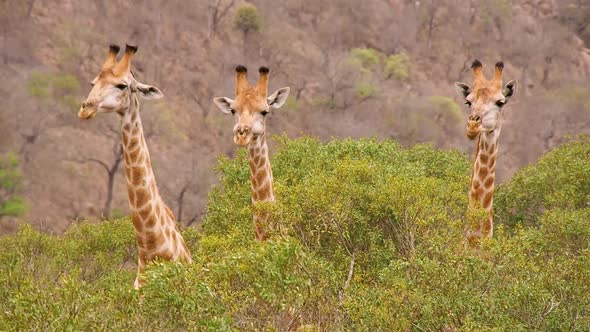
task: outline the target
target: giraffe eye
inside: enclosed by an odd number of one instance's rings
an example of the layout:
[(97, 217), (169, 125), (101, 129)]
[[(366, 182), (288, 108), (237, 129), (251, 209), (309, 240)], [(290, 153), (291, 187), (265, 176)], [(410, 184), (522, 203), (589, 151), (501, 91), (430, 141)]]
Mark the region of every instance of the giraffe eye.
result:
[(126, 89), (127, 87), (127, 85), (125, 84), (117, 84), (115, 87), (120, 90), (122, 91)]
[(504, 101), (500, 100), (496, 102), (496, 106), (500, 108), (501, 108), (507, 103)]
[(233, 116), (234, 114), (235, 116), (235, 110), (232, 108), (229, 109)]
[(266, 116), (269, 112), (268, 110), (265, 110), (261, 112), (262, 116)]
[(466, 100), (465, 103), (468, 107), (471, 107), (472, 103), (471, 102)]

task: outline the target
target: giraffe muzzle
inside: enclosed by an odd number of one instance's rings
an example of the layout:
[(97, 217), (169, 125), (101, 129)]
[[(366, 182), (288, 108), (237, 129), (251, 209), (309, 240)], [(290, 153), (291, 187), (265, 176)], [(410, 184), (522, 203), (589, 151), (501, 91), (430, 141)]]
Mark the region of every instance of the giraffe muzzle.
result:
[(470, 139), (475, 139), (477, 136), (481, 131), (482, 127), (481, 118), (478, 116), (470, 116), (466, 127), (466, 136)]
[(252, 138), (252, 132), (250, 128), (246, 127), (238, 127), (238, 128), (235, 133), (234, 138), (234, 142), (239, 145), (241, 146), (245, 146), (249, 144)]
[(98, 109), (94, 103), (90, 102), (83, 102), (80, 109), (78, 113), (78, 117), (81, 119), (87, 119), (91, 118), (95, 116), (98, 110)]

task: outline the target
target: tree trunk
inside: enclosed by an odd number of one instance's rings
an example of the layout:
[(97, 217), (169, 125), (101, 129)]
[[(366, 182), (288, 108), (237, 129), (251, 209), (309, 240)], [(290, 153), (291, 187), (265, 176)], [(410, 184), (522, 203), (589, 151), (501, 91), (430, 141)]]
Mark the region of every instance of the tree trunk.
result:
[(183, 208), (184, 200), (184, 196), (189, 186), (187, 183), (183, 188), (182, 188), (177, 200), (178, 208), (177, 216), (177, 220), (180, 224), (182, 220)]
[(123, 158), (123, 147), (124, 146), (120, 145), (115, 156), (115, 160), (111, 167), (107, 171), (108, 176), (107, 189), (107, 197), (105, 203), (102, 213), (104, 218), (108, 218), (111, 213), (113, 194), (115, 180), (118, 169), (121, 162)]

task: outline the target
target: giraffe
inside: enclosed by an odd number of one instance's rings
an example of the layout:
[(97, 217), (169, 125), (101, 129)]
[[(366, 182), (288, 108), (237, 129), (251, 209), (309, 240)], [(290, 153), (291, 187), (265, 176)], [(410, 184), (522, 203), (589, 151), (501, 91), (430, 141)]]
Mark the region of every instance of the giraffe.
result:
[(149, 152), (145, 140), (140, 117), (138, 95), (147, 100), (163, 98), (163, 94), (158, 88), (138, 82), (131, 71), (131, 60), (137, 50), (136, 46), (126, 45), (125, 53), (119, 61), (115, 60), (120, 48), (116, 45), (111, 45), (105, 62), (100, 73), (91, 83), (93, 87), (88, 97), (82, 104), (78, 114), (80, 119), (89, 119), (100, 113), (114, 113), (119, 115), (121, 122), (121, 136), (124, 153), (124, 160), (130, 210), (138, 246), (138, 269), (133, 288), (138, 289), (144, 284), (140, 276), (147, 263), (158, 257), (167, 260), (180, 260), (188, 263), (192, 262), (190, 253), (179, 231), (173, 214), (161, 198), (152, 169)]
[[(252, 204), (259, 202), (274, 202), (275, 198), (273, 190), (273, 179), (265, 133), (266, 127), (266, 115), (273, 109), (278, 109), (285, 103), (290, 91), (289, 87), (282, 88), (267, 97), (269, 74), (269, 69), (265, 67), (259, 67), (259, 79), (256, 85), (249, 85), (247, 78), (247, 68), (239, 64), (236, 68), (235, 100), (225, 97), (217, 97), (213, 100), (216, 106), (224, 113), (234, 115), (236, 122), (233, 128), (233, 139), (235, 144), (248, 148), (251, 179), (251, 198)], [(260, 241), (267, 239), (268, 235), (264, 228), (268, 217), (254, 212), (253, 221), (256, 239)]]
[(483, 64), (476, 59), (471, 66), (474, 76), (473, 88), (462, 82), (455, 82), (455, 88), (460, 97), (464, 99), (467, 106), (471, 112), (468, 118), (466, 129), (466, 134), (469, 139), (476, 140), (469, 194), (469, 208), (481, 207), (485, 209), (486, 215), (484, 219), (479, 221), (475, 230), (467, 230), (466, 237), (470, 243), (475, 243), (482, 238), (489, 238), (493, 236), (493, 199), (496, 161), (497, 160), (498, 144), (501, 129), (504, 107), (516, 92), (516, 83), (513, 79), (503, 86), (502, 79), (504, 65), (501, 61), (496, 63), (493, 79), (487, 80), (483, 73)]

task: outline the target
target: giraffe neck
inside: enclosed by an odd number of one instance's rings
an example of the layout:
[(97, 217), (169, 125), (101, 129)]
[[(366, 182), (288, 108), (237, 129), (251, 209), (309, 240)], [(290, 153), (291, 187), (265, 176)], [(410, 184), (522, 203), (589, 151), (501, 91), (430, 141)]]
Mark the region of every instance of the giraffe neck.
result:
[(122, 116), (121, 125), (121, 131), (124, 155), (129, 202), (132, 214), (141, 212), (143, 207), (160, 204), (160, 199), (156, 182), (152, 169), (149, 152), (145, 141), (142, 124), (139, 113), (139, 103), (135, 94), (132, 94), (129, 110)]
[(493, 233), (493, 211), (492, 211), (495, 176), (496, 156), (497, 156), (500, 127), (492, 132), (480, 132), (475, 149), (475, 156), (472, 169), (472, 174), (470, 186), (469, 200), (470, 206), (475, 207), (477, 206), (485, 209), (487, 215), (485, 220), (480, 223), (479, 228), (477, 232), (484, 237), (491, 237)]
[(275, 199), (273, 189), (273, 180), (272, 171), (268, 154), (268, 148), (265, 136), (263, 133), (262, 135), (254, 136), (248, 147), (250, 163), (251, 177), (252, 202), (267, 201), (274, 201)]
[(189, 263), (192, 261), (190, 253), (183, 239), (178, 230), (173, 214), (160, 197), (151, 165), (150, 155), (146, 144), (139, 112), (139, 103), (135, 94), (131, 94), (130, 108), (122, 115), (121, 124), (121, 131), (124, 154), (129, 203), (138, 246), (138, 272), (135, 282), (135, 289), (139, 288), (143, 282), (139, 276), (147, 263), (158, 257), (168, 260), (182, 260)]

